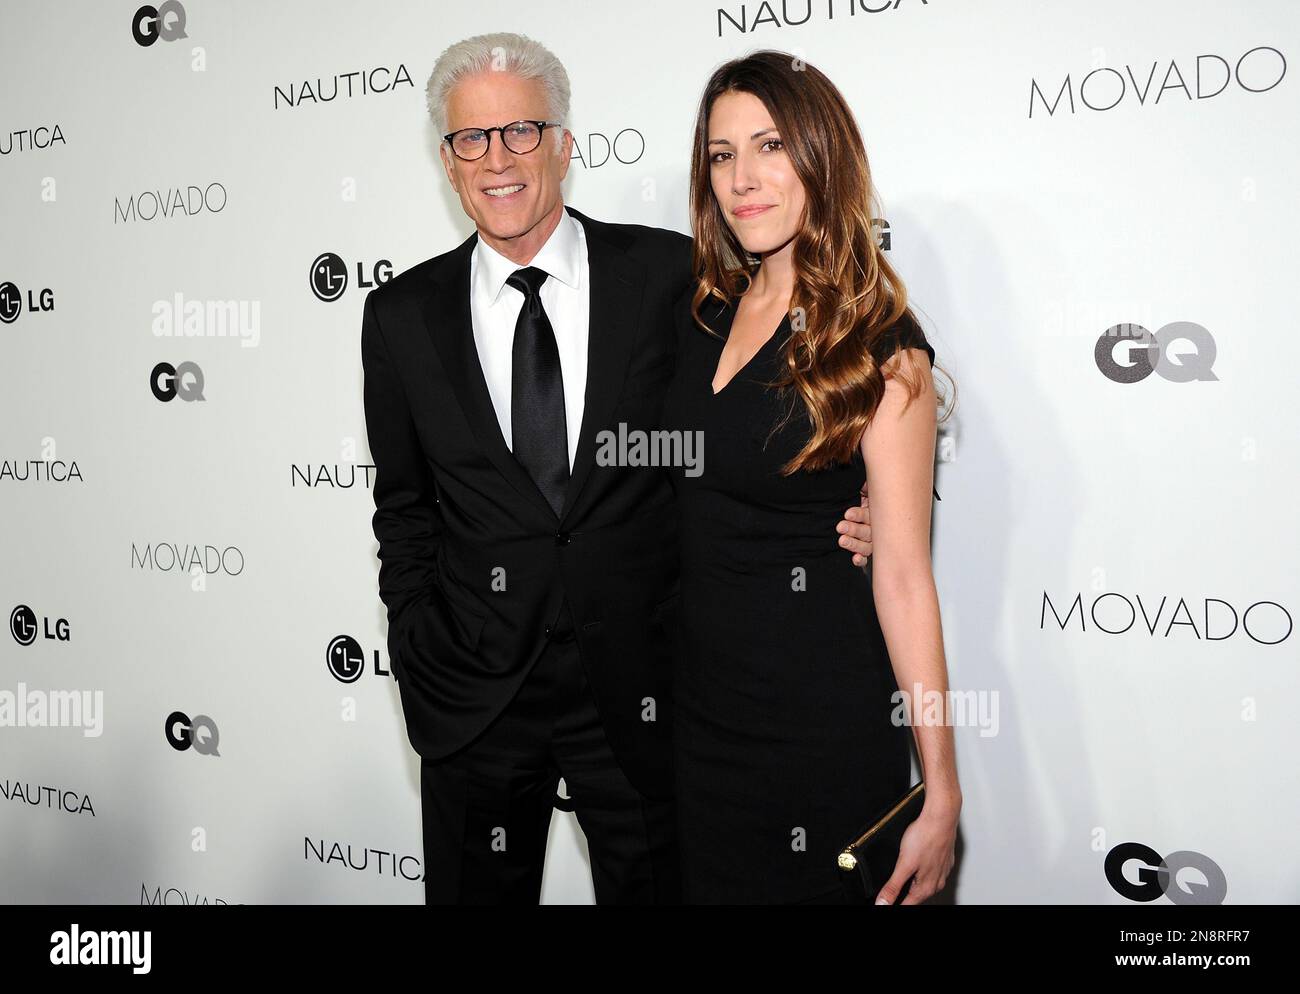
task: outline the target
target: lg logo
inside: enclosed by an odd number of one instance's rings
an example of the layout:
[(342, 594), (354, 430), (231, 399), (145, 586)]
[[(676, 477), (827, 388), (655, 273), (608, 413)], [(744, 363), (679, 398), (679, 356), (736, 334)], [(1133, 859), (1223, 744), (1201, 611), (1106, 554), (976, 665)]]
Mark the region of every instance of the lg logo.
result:
[(151, 374), (150, 387), (157, 400), (164, 402), (168, 402), (178, 397), (184, 401), (203, 401), (204, 376), (197, 364), (190, 361), (185, 361), (176, 366), (162, 361), (154, 367)]
[(165, 724), (165, 736), (169, 744), (178, 751), (185, 751), (191, 748), (203, 755), (218, 756), (219, 733), (212, 719), (204, 714), (191, 718), (180, 711), (170, 713)]
[(364, 671), (364, 654), (358, 642), (350, 636), (340, 635), (331, 640), (327, 648), (327, 666), (334, 677), (344, 683), (356, 682)]
[[(41, 632), (40, 619), (30, 607), (20, 604), (11, 611), (10, 629), (15, 641), (24, 646), (31, 645)], [(50, 629), (50, 617), (44, 617), (44, 638), (66, 642), (70, 640), (70, 629), (66, 619), (56, 619), (53, 633)]]
[(18, 605), (11, 613), (10, 627), (12, 635), (20, 645), (29, 645), (33, 643), (37, 635), (38, 630), (36, 617), (33, 611), (25, 605)]
[(1163, 857), (1149, 846), (1136, 842), (1127, 842), (1115, 846), (1106, 856), (1104, 871), (1108, 881), (1116, 892), (1132, 901), (1148, 903), (1166, 895), (1176, 905), (1221, 905), (1226, 897), (1226, 877), (1220, 867), (1207, 856), (1193, 851), (1178, 851)]
[[(1108, 378), (1119, 383), (1137, 383), (1154, 372), (1170, 382), (1189, 382), (1197, 380), (1218, 381), (1211, 369), (1217, 356), (1217, 345), (1211, 334), (1201, 325), (1191, 322), (1172, 322), (1152, 333), (1140, 325), (1129, 323), (1116, 325), (1106, 330), (1096, 342), (1094, 356), (1098, 368)], [(1176, 341), (1186, 341), (1192, 346), (1191, 351), (1180, 349), (1171, 354), (1169, 346)], [(1118, 351), (1124, 361), (1115, 357)]]
[[(313, 262), (309, 275), (309, 283), (315, 296), (323, 302), (332, 302), (340, 298), (346, 289), (349, 281), (348, 267), (339, 255), (331, 252), (321, 253)], [(374, 264), (371, 270), (371, 278), (367, 279), (362, 261), (356, 263), (357, 288), (367, 289), (389, 281), (392, 277), (392, 263), (382, 258)]]
[[(326, 658), (327, 668), (334, 678), (343, 683), (355, 683), (365, 671), (365, 653), (357, 640), (348, 635), (337, 635), (327, 645)], [(373, 673), (382, 676), (391, 676), (390, 672), (382, 668), (379, 650), (373, 650)]]
[[(0, 286), (0, 323), (13, 323), (21, 314), (23, 305), (22, 292), (13, 282), (2, 282)], [(27, 308), (30, 314), (54, 310), (54, 301), (52, 289), (46, 288), (40, 291), (38, 298), (33, 296), (32, 291), (28, 291)]]
[(134, 14), (131, 25), (133, 37), (137, 44), (143, 47), (151, 46), (159, 40), (172, 41), (187, 37), (185, 30), (186, 22), (186, 12), (179, 0), (168, 0), (156, 8), (149, 5), (140, 7)]

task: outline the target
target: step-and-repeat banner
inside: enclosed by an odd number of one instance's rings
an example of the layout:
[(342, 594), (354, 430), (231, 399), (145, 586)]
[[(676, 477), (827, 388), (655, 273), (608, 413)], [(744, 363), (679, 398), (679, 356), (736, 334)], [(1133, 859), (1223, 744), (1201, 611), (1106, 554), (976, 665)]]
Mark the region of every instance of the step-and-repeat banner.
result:
[[(536, 2), (10, 2), (0, 16), (0, 501), (0, 599), (10, 623), (0, 651), (0, 901), (101, 903), (422, 902), (419, 780), (386, 650), (386, 615), (377, 595), (371, 464), (362, 409), (361, 314), (367, 289), (460, 243), (473, 230), (441, 170), (423, 89), (438, 53), (469, 34), (517, 30), (552, 48), (572, 77), (574, 149), (565, 200), (597, 219), (688, 229), (687, 170), (695, 102), (715, 65), (754, 48), (779, 48), (816, 65), (843, 89), (859, 120), (883, 203), (880, 236), (959, 395), (940, 437), (934, 551), (965, 801), (953, 891), (958, 902), (1226, 903), (1298, 900), (1297, 692), (1297, 336), (1294, 307), (1300, 7), (1287, 1), (661, 0), (655, 4)], [(588, 852), (573, 814), (556, 811), (543, 901), (592, 901)]]

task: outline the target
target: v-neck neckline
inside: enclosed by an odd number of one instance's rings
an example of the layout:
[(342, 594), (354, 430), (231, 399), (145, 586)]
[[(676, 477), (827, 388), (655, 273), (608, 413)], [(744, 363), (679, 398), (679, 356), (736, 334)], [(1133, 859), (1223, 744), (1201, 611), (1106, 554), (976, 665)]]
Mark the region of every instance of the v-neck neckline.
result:
[(739, 301), (728, 305), (725, 310), (728, 315), (727, 321), (726, 336), (722, 341), (717, 360), (714, 365), (714, 370), (709, 382), (710, 393), (713, 398), (721, 396), (763, 353), (774, 340), (789, 318), (788, 312), (784, 315), (776, 327), (747, 361), (717, 390), (713, 390), (713, 381), (716, 377), (722, 353), (729, 338)]

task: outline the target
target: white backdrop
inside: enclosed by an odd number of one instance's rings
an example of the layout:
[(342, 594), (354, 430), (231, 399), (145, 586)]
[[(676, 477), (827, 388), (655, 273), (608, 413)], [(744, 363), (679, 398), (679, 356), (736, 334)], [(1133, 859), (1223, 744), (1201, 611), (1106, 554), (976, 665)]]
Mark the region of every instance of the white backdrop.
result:
[[(0, 351), (1, 603), (12, 620), (0, 656), (0, 900), (34, 902), (422, 902), (418, 773), (385, 654), (361, 395), (360, 313), (367, 285), (453, 247), (472, 231), (438, 164), (422, 90), (436, 55), (464, 35), (514, 29), (543, 41), (569, 68), (578, 149), (565, 199), (593, 217), (687, 229), (686, 178), (694, 105), (712, 67), (752, 48), (779, 47), (815, 63), (842, 88), (859, 118), (883, 201), (889, 250), (960, 401), (942, 440), (933, 544), (951, 682), (982, 710), (955, 733), (965, 801), (955, 896), (959, 902), (1294, 901), (1300, 898), (1295, 720), (1283, 705), (1297, 698), (1296, 340), (1293, 306), (1300, 10), (1293, 2), (944, 0), (662, 0), (654, 5), (539, 2), (184, 2), (184, 35), (140, 45), (131, 33), (138, 3), (51, 3), (6, 2), (0, 41)], [(556, 813), (544, 889), (545, 902), (591, 901), (586, 852), (573, 815)], [(76, 691), (80, 726), (39, 724), (54, 691)], [(320, 300), (309, 277), (321, 255), (348, 283), (336, 300)], [(150, 389), (159, 363), (185, 364), (179, 397)], [(1139, 895), (1145, 864), (1164, 856), (1177, 873)], [(1106, 857), (1124, 842), (1140, 847), (1108, 882)], [(1152, 338), (1098, 343), (1110, 327), (1133, 324)]]

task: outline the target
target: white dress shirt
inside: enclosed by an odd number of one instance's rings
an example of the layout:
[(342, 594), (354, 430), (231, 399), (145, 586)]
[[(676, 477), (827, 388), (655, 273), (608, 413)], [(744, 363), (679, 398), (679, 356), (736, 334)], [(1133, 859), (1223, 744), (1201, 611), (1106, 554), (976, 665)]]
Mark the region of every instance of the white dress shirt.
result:
[[(550, 237), (528, 266), (538, 267), (549, 275), (538, 294), (556, 336), (563, 383), (569, 463), (571, 472), (574, 464), (584, 406), (589, 334), (589, 272), (587, 246), (582, 223), (566, 211)], [(511, 403), (513, 338), (516, 322), (525, 298), (523, 293), (505, 282), (521, 266), (498, 253), (479, 236), (471, 255), (471, 310), (474, 340), (485, 379), (507, 447), (512, 447)]]

